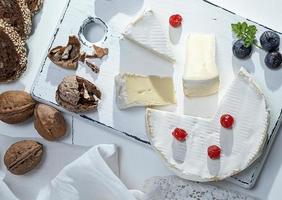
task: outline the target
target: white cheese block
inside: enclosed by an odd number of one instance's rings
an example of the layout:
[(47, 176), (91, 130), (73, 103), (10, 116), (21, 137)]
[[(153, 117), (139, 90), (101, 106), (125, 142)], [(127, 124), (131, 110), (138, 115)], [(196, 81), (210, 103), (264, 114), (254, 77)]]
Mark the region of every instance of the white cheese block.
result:
[(184, 73), (183, 78), (183, 82), (184, 94), (189, 97), (194, 96), (205, 96), (213, 94), (217, 92), (219, 87), (219, 75), (215, 59), (215, 36), (211, 34), (203, 34), (193, 33), (188, 36), (186, 43), (186, 60)]
[(176, 102), (173, 81), (174, 80), (170, 77), (146, 76), (139, 75), (133, 74), (121, 74), (116, 76), (115, 80), (116, 88), (116, 96), (117, 104), (120, 109), (125, 109), (130, 107), (141, 106), (159, 106), (164, 105), (175, 104)]
[[(211, 119), (180, 115), (173, 113), (155, 110), (151, 109), (147, 109), (146, 119), (147, 127), (147, 135), (153, 147), (169, 167), (179, 176), (186, 179), (203, 182), (206, 181), (221, 180), (238, 173), (247, 168), (257, 158), (261, 155), (267, 136), (267, 132), (269, 121), (269, 112), (267, 108), (265, 97), (257, 86), (254, 81), (244, 69), (241, 69), (238, 75), (233, 81), (221, 101), (216, 114)], [(178, 142), (171, 134), (175, 128), (181, 128), (188, 132), (188, 137), (184, 143), (187, 148), (183, 148), (183, 143)], [(221, 126), (220, 121), (220, 117), (226, 113), (231, 114), (235, 121), (232, 129), (226, 129)], [(216, 160), (211, 160), (207, 154), (207, 148), (212, 145), (216, 145), (220, 147), (222, 152), (220, 158)], [(183, 162), (178, 161), (180, 151), (183, 155)]]
[(175, 62), (175, 58), (172, 52), (170, 44), (168, 37), (168, 35), (165, 30), (161, 25), (161, 23), (154, 14), (152, 10), (148, 10), (150, 11), (146, 11), (139, 16), (133, 22), (128, 25), (124, 34), (125, 38), (126, 38), (151, 51), (156, 54), (166, 59), (171, 62)]

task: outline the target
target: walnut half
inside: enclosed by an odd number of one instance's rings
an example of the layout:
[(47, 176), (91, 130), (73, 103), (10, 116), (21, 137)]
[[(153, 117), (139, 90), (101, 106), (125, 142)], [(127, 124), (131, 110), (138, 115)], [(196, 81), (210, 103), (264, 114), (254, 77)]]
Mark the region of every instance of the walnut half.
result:
[(99, 89), (94, 84), (87, 80), (81, 77), (77, 76), (68, 76), (63, 79), (63, 81), (59, 84), (58, 88), (56, 92), (56, 99), (57, 103), (66, 109), (72, 112), (78, 113), (83, 112), (96, 111), (100, 100), (101, 98), (101, 93)]
[(68, 44), (65, 46), (58, 46), (50, 50), (48, 56), (53, 63), (61, 67), (69, 69), (77, 69), (80, 56), (80, 52), (81, 46), (79, 41), (77, 37), (75, 36), (70, 36), (69, 39)]

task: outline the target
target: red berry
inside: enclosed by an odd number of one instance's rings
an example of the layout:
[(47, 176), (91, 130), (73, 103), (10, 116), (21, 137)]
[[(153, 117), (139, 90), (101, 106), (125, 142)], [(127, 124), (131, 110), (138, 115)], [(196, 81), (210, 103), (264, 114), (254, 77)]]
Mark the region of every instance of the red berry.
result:
[(175, 129), (172, 133), (173, 136), (179, 141), (185, 141), (188, 134), (187, 133), (185, 130), (179, 128), (175, 128)]
[(213, 146), (209, 146), (208, 149), (208, 156), (213, 160), (217, 159), (219, 158), (221, 153), (221, 149), (217, 146), (215, 145), (211, 145)]
[(181, 15), (177, 14), (173, 15), (169, 18), (169, 21), (170, 25), (176, 28), (180, 26), (181, 26), (183, 18), (182, 19)]
[(225, 128), (232, 128), (234, 122), (234, 118), (230, 115), (229, 114), (225, 114), (221, 116), (220, 121), (221, 125)]

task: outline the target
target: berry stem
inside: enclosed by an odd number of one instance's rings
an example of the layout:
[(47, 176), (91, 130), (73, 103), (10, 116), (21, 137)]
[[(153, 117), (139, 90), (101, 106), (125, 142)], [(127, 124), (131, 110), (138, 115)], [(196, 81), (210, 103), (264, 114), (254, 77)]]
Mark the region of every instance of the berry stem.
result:
[(263, 48), (258, 44), (257, 40), (253, 42), (254, 46), (255, 46), (260, 49), (263, 50)]
[[(258, 43), (256, 38), (255, 38), (252, 43), (252, 44), (258, 48), (263, 50), (263, 49)], [(249, 34), (248, 36), (245, 32), (243, 35), (243, 37), (239, 38), (245, 40), (245, 38), (249, 38), (250, 40), (249, 36)]]

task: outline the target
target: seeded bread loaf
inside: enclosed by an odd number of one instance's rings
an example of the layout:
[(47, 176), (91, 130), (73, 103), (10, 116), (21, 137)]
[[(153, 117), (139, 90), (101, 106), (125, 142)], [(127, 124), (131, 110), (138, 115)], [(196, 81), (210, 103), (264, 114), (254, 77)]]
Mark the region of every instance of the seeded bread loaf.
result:
[(1, 19), (15, 28), (15, 29), (22, 39), (27, 39), (31, 31), (32, 22), (31, 21), (31, 13), (25, 1), (26, 0), (0, 0), (0, 19)]
[(32, 15), (34, 15), (42, 8), (44, 0), (25, 0), (26, 3)]
[(25, 45), (25, 43), (21, 38), (14, 28), (4, 21), (5, 20), (0, 19), (0, 46), (1, 50), (0, 57), (0, 82), (5, 83), (13, 81), (19, 78), (26, 69), (27, 61), (27, 55)]

